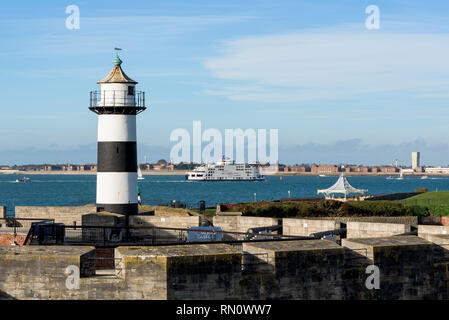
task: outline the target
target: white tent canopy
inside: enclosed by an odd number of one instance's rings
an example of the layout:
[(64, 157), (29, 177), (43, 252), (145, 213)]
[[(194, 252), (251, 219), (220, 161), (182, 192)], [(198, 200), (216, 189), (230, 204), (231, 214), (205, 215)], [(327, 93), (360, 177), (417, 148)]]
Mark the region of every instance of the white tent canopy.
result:
[(326, 198), (333, 198), (334, 193), (335, 194), (343, 194), (346, 199), (346, 195), (353, 194), (363, 194), (368, 192), (368, 190), (354, 188), (354, 187), (350, 185), (348, 181), (344, 175), (344, 173), (342, 173), (337, 181), (334, 185), (327, 189), (321, 189), (317, 190), (317, 194), (324, 194)]

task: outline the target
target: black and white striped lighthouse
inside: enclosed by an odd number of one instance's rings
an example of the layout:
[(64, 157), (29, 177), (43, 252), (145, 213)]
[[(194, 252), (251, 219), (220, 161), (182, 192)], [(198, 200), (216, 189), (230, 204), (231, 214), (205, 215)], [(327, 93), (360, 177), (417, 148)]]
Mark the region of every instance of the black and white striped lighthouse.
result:
[(100, 86), (100, 91), (91, 91), (90, 96), (90, 110), (98, 114), (98, 147), (96, 203), (98, 212), (104, 211), (128, 215), (138, 214), (137, 191), (137, 156), (136, 133), (136, 115), (145, 110), (145, 93), (136, 91), (135, 87), (137, 82), (128, 77), (123, 71), (121, 67), (122, 62), (117, 55), (114, 61), (114, 66), (111, 72), (102, 80), (97, 82)]

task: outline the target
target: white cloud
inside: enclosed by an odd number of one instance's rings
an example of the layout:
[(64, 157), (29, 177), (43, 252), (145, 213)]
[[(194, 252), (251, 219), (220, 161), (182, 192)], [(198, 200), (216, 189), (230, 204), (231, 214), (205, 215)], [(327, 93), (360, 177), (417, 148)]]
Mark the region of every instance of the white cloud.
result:
[[(242, 83), (242, 88), (235, 87), (231, 90), (220, 90), (208, 89), (208, 93), (222, 94), (233, 100), (260, 101), (298, 101), (318, 99), (346, 99), (356, 95), (383, 92), (402, 91), (417, 94), (431, 91), (434, 97), (446, 92), (449, 85), (449, 34), (403, 33), (389, 33), (381, 31), (360, 31), (360, 27), (355, 31), (349, 31), (351, 27), (333, 29), (306, 31), (289, 34), (251, 37), (222, 42), (222, 56), (208, 58), (203, 65), (217, 78)], [(245, 90), (245, 86), (257, 86), (259, 91)]]
[(26, 39), (28, 41), (6, 40), (5, 49), (0, 52), (0, 56), (6, 54), (29, 53), (30, 48), (34, 48), (35, 54), (63, 55), (94, 54), (104, 52), (105, 47), (110, 48), (117, 46), (124, 47), (128, 51), (134, 50), (139, 52), (149, 44), (157, 45), (157, 40), (175, 39), (189, 34), (206, 30), (218, 25), (233, 24), (259, 19), (255, 16), (243, 15), (195, 15), (187, 16), (175, 15), (171, 16), (165, 15), (148, 15), (104, 16), (86, 17), (81, 9), (80, 22), (80, 29), (74, 30), (68, 30), (65, 26), (65, 20), (69, 15), (62, 15), (56, 18), (26, 19), (6, 19), (0, 20), (0, 35), (10, 35), (12, 30), (20, 34), (19, 40)]

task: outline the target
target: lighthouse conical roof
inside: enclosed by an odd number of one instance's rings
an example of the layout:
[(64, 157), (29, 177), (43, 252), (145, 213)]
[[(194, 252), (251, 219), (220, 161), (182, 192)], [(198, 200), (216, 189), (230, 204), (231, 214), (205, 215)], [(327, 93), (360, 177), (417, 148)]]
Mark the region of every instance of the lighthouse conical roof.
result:
[(138, 82), (128, 77), (124, 72), (121, 67), (122, 62), (118, 56), (119, 55), (117, 55), (114, 61), (114, 67), (112, 70), (104, 79), (97, 82), (98, 84), (109, 83), (128, 83), (137, 84)]

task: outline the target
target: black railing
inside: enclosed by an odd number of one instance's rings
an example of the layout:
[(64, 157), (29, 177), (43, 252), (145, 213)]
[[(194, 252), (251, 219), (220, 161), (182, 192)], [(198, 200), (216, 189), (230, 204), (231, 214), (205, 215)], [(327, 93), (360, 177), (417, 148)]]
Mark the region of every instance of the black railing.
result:
[(145, 92), (141, 91), (138, 91), (131, 95), (129, 95), (127, 90), (104, 90), (100, 91), (90, 91), (90, 105), (89, 109), (94, 112), (101, 114), (106, 113), (106, 114), (113, 113), (115, 114), (120, 113), (126, 114), (131, 113), (140, 113), (146, 109), (145, 103)]
[(42, 218), (43, 219), (33, 218), (18, 218), (10, 217), (8, 218), (0, 218), (0, 234), (15, 234), (13, 235), (22, 234), (27, 234), (33, 222), (39, 222), (54, 223), (54, 219)]
[[(63, 232), (56, 228), (58, 234), (50, 234), (47, 227), (45, 231), (37, 230), (32, 239), (31, 244), (46, 245), (56, 244), (73, 245), (92, 245), (100, 247), (104, 247), (130, 245), (167, 245), (197, 243), (235, 243), (265, 241), (276, 240), (295, 240), (314, 239), (309, 237), (288, 236), (268, 233), (259, 233), (256, 238), (253, 233), (237, 232), (230, 232), (218, 230), (207, 230), (193, 227), (188, 229), (180, 228), (154, 227), (150, 226), (138, 227), (116, 227), (94, 226), (63, 226)], [(206, 238), (210, 241), (189, 241), (189, 232), (199, 233), (214, 234)], [(224, 236), (217, 236), (221, 234)]]

